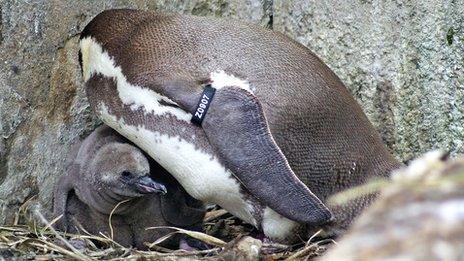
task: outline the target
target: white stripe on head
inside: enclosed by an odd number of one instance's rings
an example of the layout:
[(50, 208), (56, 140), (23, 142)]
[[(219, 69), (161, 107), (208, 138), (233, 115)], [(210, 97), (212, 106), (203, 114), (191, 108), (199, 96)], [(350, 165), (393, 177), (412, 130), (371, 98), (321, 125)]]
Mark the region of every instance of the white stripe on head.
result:
[(107, 52), (103, 50), (102, 46), (89, 36), (80, 41), (80, 47), (82, 55), (82, 63), (84, 80), (88, 81), (93, 74), (101, 74), (106, 77), (114, 79), (116, 83), (119, 96), (122, 102), (133, 110), (143, 108), (145, 113), (151, 113), (157, 115), (162, 115), (169, 113), (176, 117), (177, 119), (189, 122), (192, 116), (191, 114), (179, 108), (161, 105), (160, 100), (172, 104), (177, 104), (170, 99), (150, 89), (135, 85), (130, 84), (122, 72), (121, 67), (115, 65), (113, 58), (109, 56)]

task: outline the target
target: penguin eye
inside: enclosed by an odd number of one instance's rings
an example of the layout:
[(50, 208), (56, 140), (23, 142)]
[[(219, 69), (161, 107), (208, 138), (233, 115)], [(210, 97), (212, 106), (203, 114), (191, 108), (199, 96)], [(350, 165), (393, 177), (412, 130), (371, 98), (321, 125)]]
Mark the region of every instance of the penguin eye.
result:
[(124, 178), (128, 178), (132, 177), (132, 173), (128, 171), (123, 171), (121, 174), (122, 177)]

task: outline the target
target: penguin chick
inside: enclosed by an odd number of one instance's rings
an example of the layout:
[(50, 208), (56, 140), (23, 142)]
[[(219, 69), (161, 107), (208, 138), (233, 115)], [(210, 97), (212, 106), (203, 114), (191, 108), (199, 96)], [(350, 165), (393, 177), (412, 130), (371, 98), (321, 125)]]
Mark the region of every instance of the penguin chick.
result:
[[(111, 237), (117, 242), (127, 247), (134, 246), (139, 249), (146, 249), (144, 242), (151, 242), (171, 232), (169, 229), (161, 229), (145, 230), (150, 227), (175, 226), (191, 229), (201, 226), (205, 212), (202, 204), (189, 196), (183, 189), (167, 172), (118, 133), (106, 126), (102, 126), (97, 129), (80, 144), (75, 145), (70, 154), (68, 165), (68, 173), (61, 176), (55, 186), (54, 197), (54, 217), (63, 215), (56, 225), (58, 229), (73, 233), (78, 233), (84, 230), (95, 235), (102, 233)], [(175, 246), (180, 238), (174, 238), (164, 244), (168, 246)]]

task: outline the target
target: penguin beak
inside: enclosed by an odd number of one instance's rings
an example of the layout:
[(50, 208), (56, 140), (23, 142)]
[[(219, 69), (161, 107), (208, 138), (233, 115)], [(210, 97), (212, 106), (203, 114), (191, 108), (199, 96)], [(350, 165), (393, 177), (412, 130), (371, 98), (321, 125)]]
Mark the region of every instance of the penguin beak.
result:
[(136, 188), (139, 192), (143, 194), (152, 193), (159, 193), (163, 194), (163, 195), (167, 193), (167, 189), (164, 185), (153, 180), (150, 176), (146, 175), (138, 178), (135, 180), (134, 184)]

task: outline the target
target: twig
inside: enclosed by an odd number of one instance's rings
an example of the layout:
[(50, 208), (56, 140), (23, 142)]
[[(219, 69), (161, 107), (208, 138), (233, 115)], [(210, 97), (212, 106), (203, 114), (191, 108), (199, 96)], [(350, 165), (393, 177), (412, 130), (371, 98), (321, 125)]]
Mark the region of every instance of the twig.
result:
[(315, 237), (320, 234), (323, 230), (321, 229), (319, 230), (310, 237), (306, 243), (305, 246), (308, 246)]
[(206, 213), (204, 220), (204, 222), (208, 222), (220, 217), (228, 213), (227, 211), (223, 209), (218, 209), (220, 210), (214, 210)]
[(107, 236), (101, 232), (99, 234), (105, 239), (111, 243), (119, 247), (124, 249), (125, 247), (115, 241)]
[(114, 237), (114, 233), (112, 223), (112, 218), (113, 214), (120, 205), (127, 202), (131, 200), (132, 199), (126, 199), (128, 200), (124, 200), (120, 202), (114, 207), (110, 213), (108, 221), (110, 230), (110, 235), (112, 241)]
[(20, 206), (18, 210), (15, 214), (15, 216), (14, 220), (13, 225), (16, 225), (15, 226), (19, 224), (19, 219), (22, 211), (23, 213), (25, 209), (26, 209), (30, 202), (38, 196), (36, 195), (34, 195), (28, 199)]
[[(71, 251), (65, 250), (66, 251), (74, 254), (70, 256), (77, 257), (79, 258), (77, 259), (87, 260), (91, 260), (91, 259), (84, 255), (75, 248), (64, 238), (56, 231), (53, 227), (49, 226), (49, 229), (55, 236), (57, 238), (65, 244)], [(35, 208), (34, 213), (41, 221), (42, 222), (47, 225), (46, 227), (48, 227), (48, 224), (49, 223), (41, 213), (36, 209)], [(49, 244), (48, 242), (44, 241), (45, 243)]]
[(296, 260), (300, 260), (301, 257), (308, 254), (312, 251), (313, 251), (318, 248), (318, 245), (316, 244), (312, 244), (308, 246), (306, 246), (302, 249), (298, 251), (292, 255), (287, 258), (286, 261)]
[(50, 222), (50, 223), (45, 226), (43, 230), (46, 231), (48, 229), (50, 229), (48, 228), (54, 225), (52, 224), (54, 224), (60, 219), (63, 217), (63, 214), (60, 215), (51, 221)]
[(162, 227), (154, 227), (146, 228), (146, 230), (163, 228), (167, 228), (175, 230), (199, 240), (200, 240), (209, 244), (219, 246), (221, 247), (227, 245), (225, 244), (227, 243), (222, 240), (212, 236), (200, 232), (187, 230), (175, 227), (164, 226)]
[(80, 253), (78, 254), (63, 248), (57, 245), (55, 245), (49, 242), (37, 239), (29, 239), (32, 241), (37, 241), (41, 242), (39, 243), (32, 242), (28, 244), (34, 246), (39, 247), (43, 247), (48, 246), (50, 249), (61, 253), (74, 258), (78, 260), (87, 260), (91, 261), (91, 259), (85, 256)]

